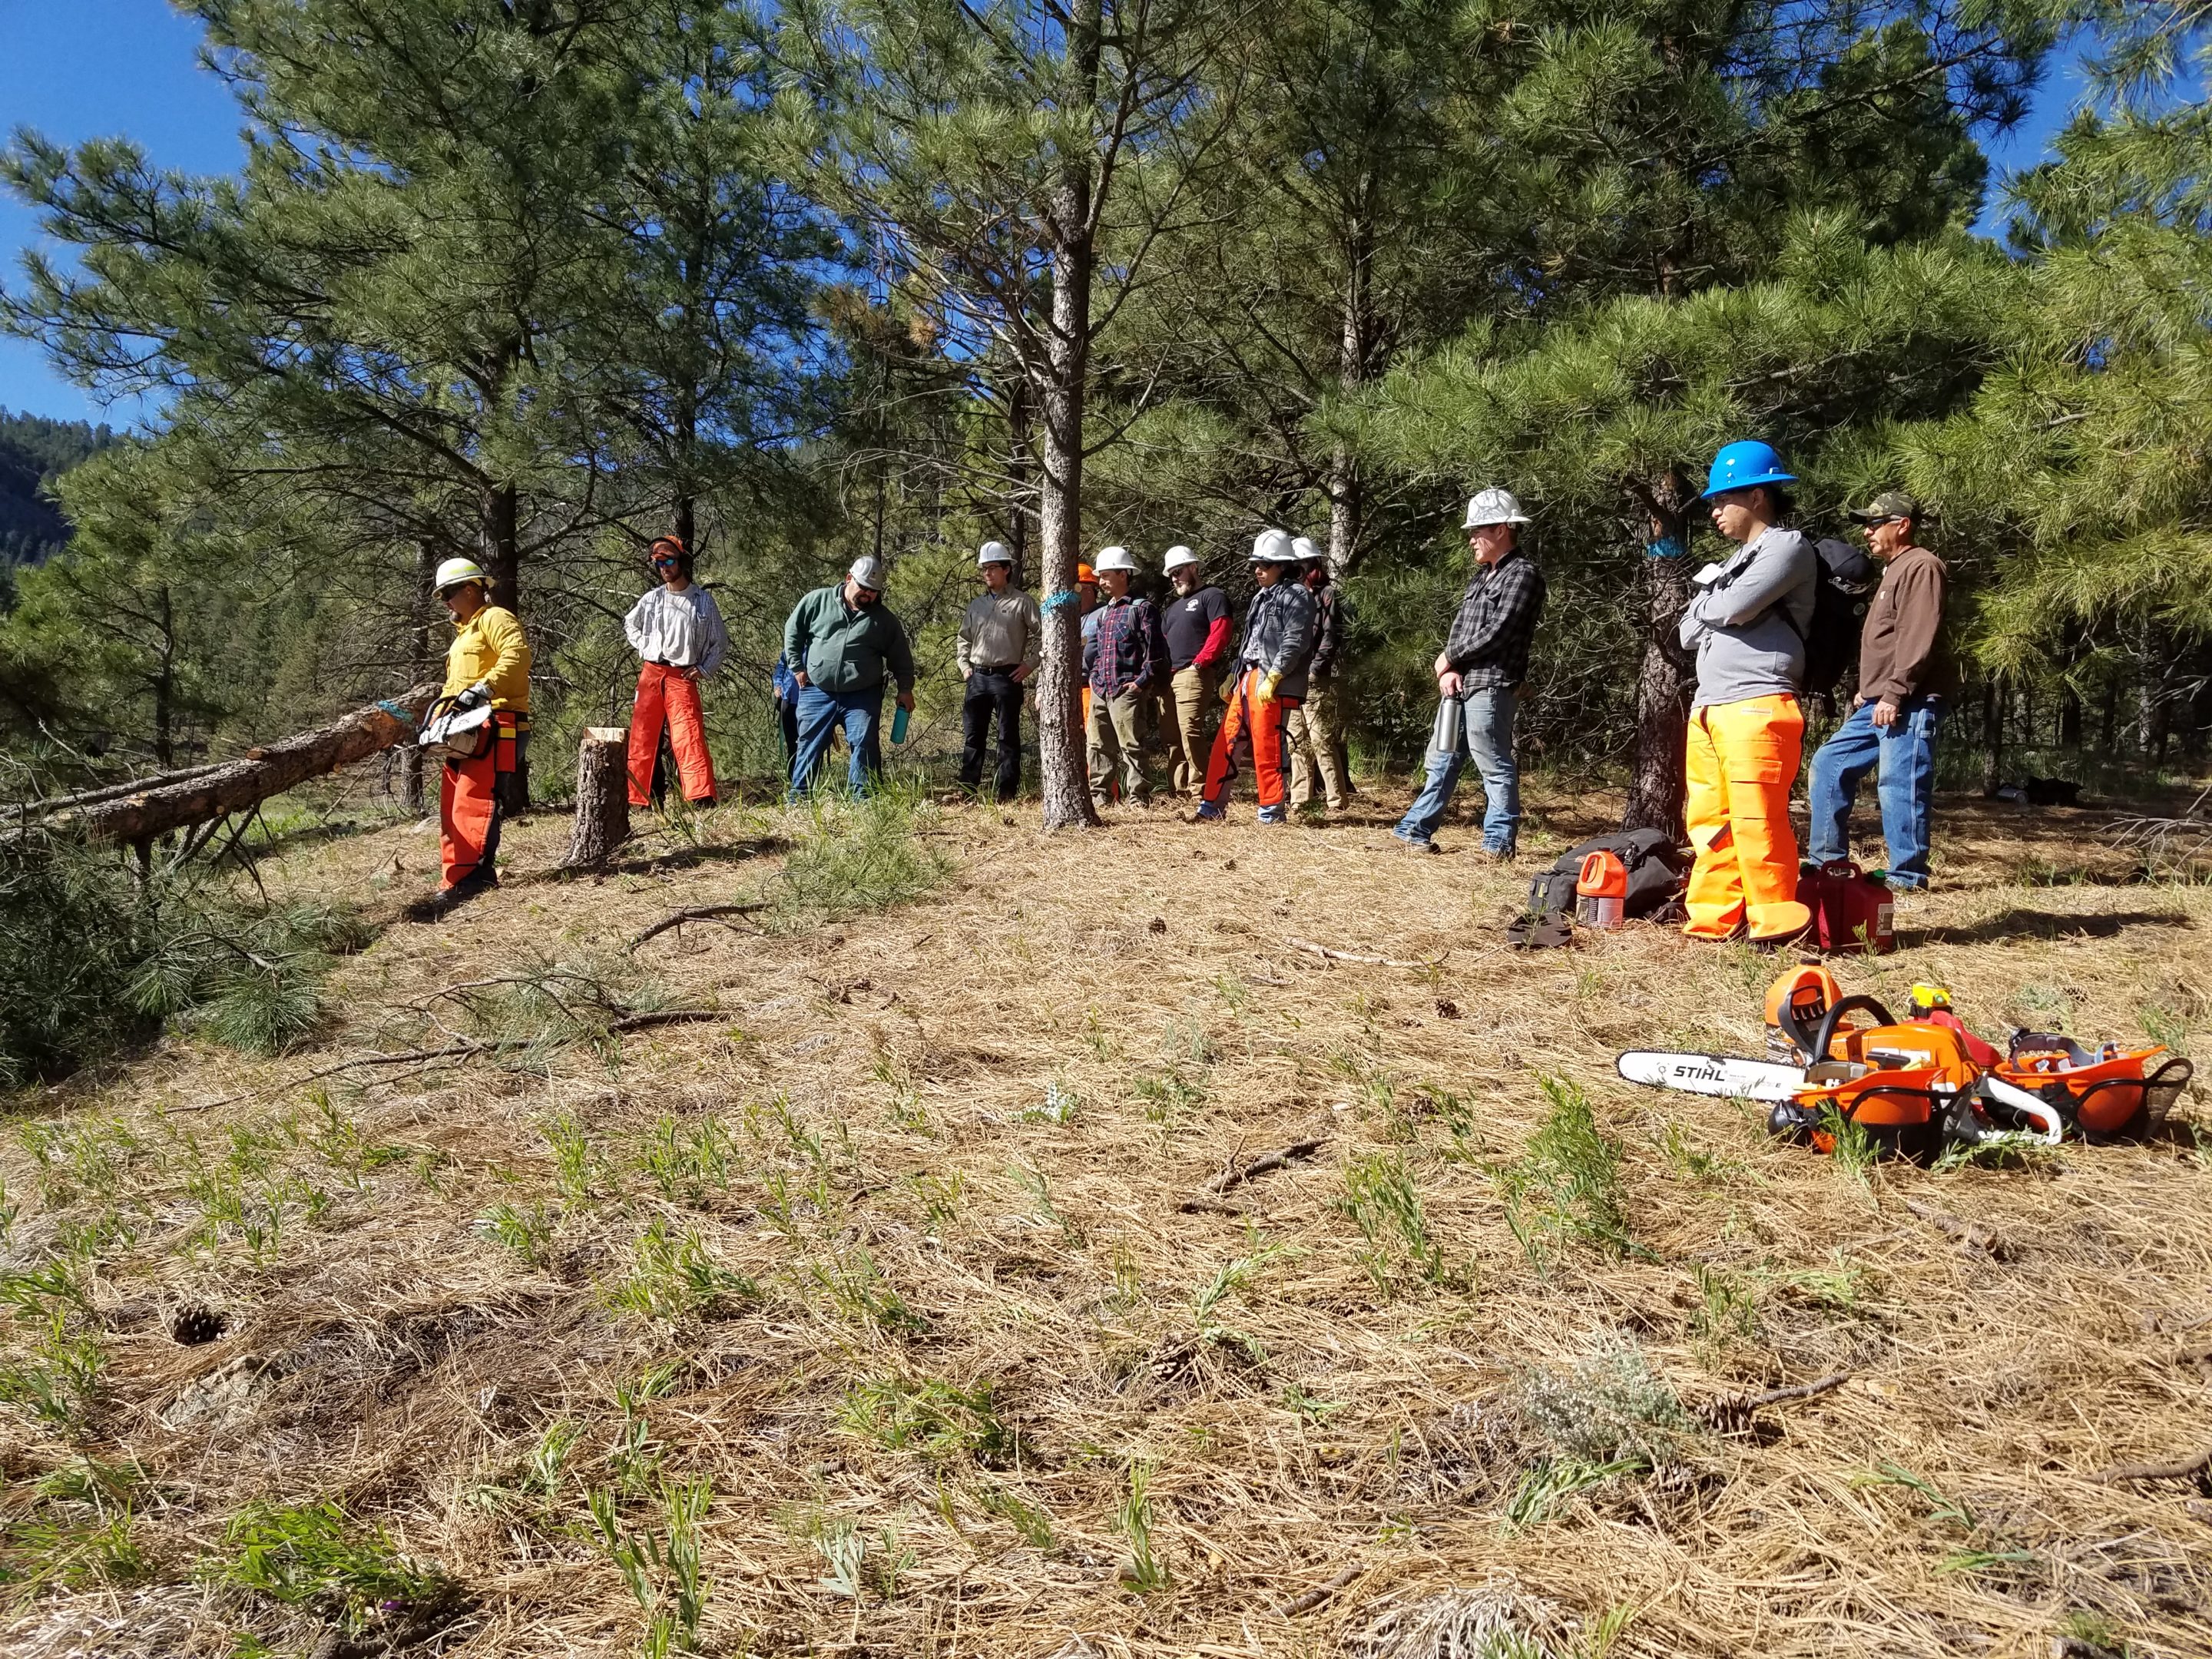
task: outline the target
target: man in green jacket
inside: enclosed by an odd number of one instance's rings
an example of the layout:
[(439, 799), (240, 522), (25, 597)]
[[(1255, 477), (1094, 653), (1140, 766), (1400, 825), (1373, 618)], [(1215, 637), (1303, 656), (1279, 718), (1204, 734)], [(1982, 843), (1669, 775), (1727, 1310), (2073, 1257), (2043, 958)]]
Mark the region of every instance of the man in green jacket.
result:
[(872, 555), (856, 559), (842, 583), (818, 588), (803, 597), (785, 623), (784, 653), (799, 686), (799, 738), (787, 798), (794, 799), (811, 790), (835, 730), (842, 725), (850, 753), (848, 781), (855, 793), (865, 793), (881, 767), (879, 730), (886, 669), (898, 684), (897, 707), (912, 711), (915, 665), (904, 627), (880, 601), (886, 578), (884, 562)]

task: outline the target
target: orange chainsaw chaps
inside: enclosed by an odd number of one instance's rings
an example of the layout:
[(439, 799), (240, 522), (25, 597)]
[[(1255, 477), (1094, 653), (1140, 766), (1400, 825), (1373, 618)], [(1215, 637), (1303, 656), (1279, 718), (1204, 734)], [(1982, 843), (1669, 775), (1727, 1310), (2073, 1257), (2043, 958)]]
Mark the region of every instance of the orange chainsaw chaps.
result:
[(2062, 1118), (2086, 1137), (2102, 1139), (2145, 1136), (2157, 1132), (2193, 1073), (2191, 1062), (2162, 1047), (2123, 1054), (2109, 1044), (2096, 1053), (2057, 1034), (2021, 1032), (2014, 1037), (2008, 1059), (1993, 1069), (1996, 1077), (2038, 1096), (2059, 1111)]

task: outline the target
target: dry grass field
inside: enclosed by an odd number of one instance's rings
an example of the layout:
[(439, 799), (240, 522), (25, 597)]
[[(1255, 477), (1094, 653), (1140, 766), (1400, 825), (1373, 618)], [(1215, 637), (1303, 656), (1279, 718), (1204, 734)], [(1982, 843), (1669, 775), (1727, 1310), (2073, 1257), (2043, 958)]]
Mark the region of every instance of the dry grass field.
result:
[[(10, 1656), (345, 1655), (1354, 1656), (1402, 1659), (2212, 1654), (2212, 1483), (2111, 1474), (2212, 1447), (2212, 1128), (2193, 1099), (2153, 1145), (2063, 1149), (2014, 1167), (1859, 1166), (1768, 1140), (1751, 1109), (1620, 1084), (1620, 1048), (1759, 1049), (1770, 959), (1642, 927), (1524, 955), (1500, 938), (1534, 868), (1612, 810), (1596, 799), (1546, 801), (1520, 867), (1397, 852), (1381, 805), (1328, 827), (1200, 826), (1131, 811), (1097, 834), (1040, 836), (1030, 811), (934, 806), (874, 825), (736, 806), (644, 841), (603, 881), (532, 879), (562, 854), (566, 822), (541, 815), (510, 830), (507, 886), (436, 927), (395, 920), (434, 867), (434, 837), (404, 825), (300, 848), (264, 863), (270, 890), (358, 903), (386, 926), (332, 981), (334, 1022), (314, 1048), (258, 1061), (186, 1036), (17, 1103), (4, 1142), (7, 1587), (0, 1649)], [(1899, 905), (1900, 952), (1838, 972), (1893, 1002), (1930, 978), (1985, 1032), (2021, 1023), (2189, 1047), (2212, 1033), (2212, 889), (2134, 883), (2095, 813), (1944, 803), (1937, 893)], [(878, 878), (928, 889), (889, 910), (851, 910), (853, 884)], [(637, 936), (679, 908), (759, 908)]]

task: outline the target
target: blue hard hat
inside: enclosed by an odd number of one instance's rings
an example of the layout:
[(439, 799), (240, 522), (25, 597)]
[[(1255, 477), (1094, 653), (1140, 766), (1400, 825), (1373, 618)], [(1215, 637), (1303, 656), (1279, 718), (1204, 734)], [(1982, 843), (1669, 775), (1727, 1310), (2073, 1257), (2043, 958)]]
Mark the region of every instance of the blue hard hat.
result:
[(1777, 450), (1764, 441), (1747, 439), (1726, 445), (1716, 454), (1701, 500), (1721, 492), (1760, 485), (1777, 485), (1797, 483), (1796, 476), (1787, 471)]

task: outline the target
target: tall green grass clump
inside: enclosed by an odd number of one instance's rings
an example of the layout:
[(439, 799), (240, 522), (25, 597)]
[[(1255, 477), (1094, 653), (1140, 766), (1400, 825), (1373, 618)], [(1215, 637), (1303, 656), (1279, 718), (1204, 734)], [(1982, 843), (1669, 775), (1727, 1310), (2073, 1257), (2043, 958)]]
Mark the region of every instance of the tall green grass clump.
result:
[(1552, 1110), (1530, 1139), (1521, 1160), (1498, 1171), (1511, 1227), (1532, 1263), (1544, 1269), (1568, 1246), (1583, 1246), (1614, 1258), (1641, 1252), (1631, 1235), (1625, 1206), (1621, 1144), (1599, 1128), (1587, 1097), (1577, 1085), (1548, 1075), (1538, 1080)]
[(380, 1526), (352, 1522), (336, 1503), (328, 1500), (294, 1506), (256, 1499), (234, 1516), (225, 1529), (223, 1553), (203, 1564), (203, 1575), (216, 1583), (259, 1594), (284, 1605), (307, 1605), (357, 1631), (380, 1603), (390, 1601), (421, 1601), (443, 1592), (447, 1582), (437, 1570), (399, 1553)]
[(805, 802), (807, 819), (770, 892), (770, 925), (793, 930), (908, 903), (936, 888), (951, 871), (953, 860), (922, 836), (935, 811), (914, 785), (883, 780), (872, 793), (859, 798), (819, 790)]

